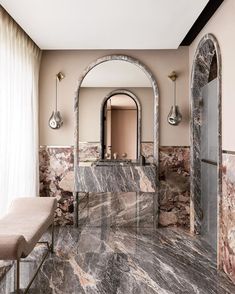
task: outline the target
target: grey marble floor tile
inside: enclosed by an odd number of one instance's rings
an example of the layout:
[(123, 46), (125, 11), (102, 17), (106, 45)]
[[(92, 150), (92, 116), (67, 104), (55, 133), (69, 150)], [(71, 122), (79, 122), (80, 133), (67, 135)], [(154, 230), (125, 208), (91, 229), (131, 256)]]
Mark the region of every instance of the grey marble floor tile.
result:
[[(131, 228), (95, 227), (85, 226), (80, 228), (66, 227), (56, 227), (56, 252), (47, 258), (29, 293), (64, 294), (82, 293), (87, 294), (127, 294), (131, 293), (138, 294), (176, 294), (180, 293), (217, 294), (235, 293), (235, 286), (222, 274), (217, 272), (215, 263), (212, 262), (214, 254), (206, 244), (197, 237), (192, 237), (180, 229), (162, 228), (155, 229), (145, 228), (137, 229)], [(46, 249), (40, 244), (22, 265), (22, 288), (26, 285), (36, 267), (37, 261)], [(0, 283), (0, 294), (10, 293), (13, 288), (14, 267), (12, 268)]]

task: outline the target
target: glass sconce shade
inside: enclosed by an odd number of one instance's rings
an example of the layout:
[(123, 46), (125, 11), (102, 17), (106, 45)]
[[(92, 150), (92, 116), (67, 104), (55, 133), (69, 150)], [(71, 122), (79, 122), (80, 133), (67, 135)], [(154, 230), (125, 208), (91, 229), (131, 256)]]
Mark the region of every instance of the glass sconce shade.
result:
[(172, 107), (171, 105), (171, 108), (167, 118), (169, 124), (176, 126), (177, 125), (181, 122), (182, 118), (182, 116), (179, 110), (179, 107), (177, 105), (173, 105)]
[(182, 118), (182, 116), (179, 109), (178, 105), (176, 105), (176, 80), (178, 76), (177, 75), (175, 71), (173, 71), (168, 77), (171, 79), (174, 84), (173, 93), (173, 105), (171, 107), (170, 111), (168, 115), (167, 120), (170, 125), (176, 126), (181, 122)]
[(61, 115), (59, 111), (53, 111), (51, 116), (49, 120), (49, 126), (53, 129), (58, 129), (63, 125), (63, 121)]
[(49, 127), (51, 127), (53, 129), (59, 129), (63, 124), (62, 116), (61, 115), (59, 111), (57, 111), (57, 103), (58, 97), (57, 99), (58, 93), (58, 82), (60, 82), (63, 78), (64, 80), (65, 75), (61, 72), (59, 72), (56, 76), (56, 87), (55, 104), (55, 111), (52, 112), (52, 114), (49, 119)]

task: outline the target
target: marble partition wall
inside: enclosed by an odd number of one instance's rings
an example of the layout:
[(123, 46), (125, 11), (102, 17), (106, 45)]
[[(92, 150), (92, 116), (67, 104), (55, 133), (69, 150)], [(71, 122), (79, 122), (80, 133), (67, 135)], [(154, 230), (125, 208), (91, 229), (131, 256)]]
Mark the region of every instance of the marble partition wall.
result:
[(190, 147), (160, 147), (160, 170), (159, 175), (160, 179), (159, 204), (160, 209), (159, 214), (159, 225), (164, 226), (174, 225), (184, 227), (185, 229), (189, 229), (190, 223), (190, 156)]
[(79, 166), (77, 172), (75, 188), (76, 191), (91, 192), (101, 193), (102, 192), (111, 192), (115, 193), (130, 192), (158, 192), (156, 177), (157, 171), (156, 166), (152, 165), (147, 165), (143, 166), (135, 165), (128, 164), (124, 166), (115, 164), (116, 165), (90, 166)]
[(222, 193), (221, 206), (220, 229), (220, 247), (219, 252), (220, 264), (223, 269), (233, 282), (235, 283), (235, 152), (231, 153), (223, 153), (222, 162), (223, 162), (222, 175)]
[(64, 179), (69, 176), (72, 177), (73, 173), (73, 147), (51, 147), (41, 146), (39, 153), (40, 192), (40, 196), (55, 197), (58, 202), (58, 206), (56, 210), (56, 214), (55, 218), (56, 224), (64, 225), (69, 224), (73, 224), (73, 192), (72, 194), (73, 188), (73, 180), (71, 177), (71, 181), (64, 182)]
[[(189, 197), (190, 193), (189, 186), (189, 147), (160, 147), (160, 183), (159, 206), (160, 211), (159, 222), (161, 226), (177, 225), (189, 228)], [(58, 201), (58, 207), (56, 213), (56, 220), (57, 224), (64, 225), (73, 223), (73, 197), (72, 193), (73, 189), (73, 147), (48, 147), (40, 147), (40, 192), (41, 196), (57, 197)], [(84, 158), (88, 157), (93, 158), (98, 149), (94, 144), (87, 146), (84, 143), (78, 154)], [(142, 144), (142, 152), (149, 163), (153, 157), (153, 143), (146, 142)]]
[(218, 79), (218, 153), (218, 160), (217, 158), (218, 167), (217, 171), (218, 177), (219, 191), (221, 191), (221, 177), (220, 173), (221, 161), (221, 57), (220, 48), (217, 39), (211, 34), (206, 34), (201, 40), (198, 45), (194, 58), (191, 77), (191, 114), (192, 112), (190, 139), (192, 148), (191, 149), (191, 165), (190, 169), (191, 179), (191, 210), (190, 214), (191, 220), (191, 232), (195, 234), (200, 234), (203, 216), (201, 193), (201, 135), (202, 113), (202, 88), (211, 80), (217, 77)]

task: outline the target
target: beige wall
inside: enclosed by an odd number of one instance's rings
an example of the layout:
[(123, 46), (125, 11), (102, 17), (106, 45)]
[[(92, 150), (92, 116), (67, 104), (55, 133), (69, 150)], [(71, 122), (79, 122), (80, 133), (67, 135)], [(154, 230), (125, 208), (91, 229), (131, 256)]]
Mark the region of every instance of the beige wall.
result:
[[(93, 142), (100, 141), (100, 117), (101, 105), (104, 97), (114, 90), (114, 88), (82, 88), (80, 92), (79, 109), (79, 137), (81, 142)], [(140, 102), (142, 110), (142, 141), (153, 141), (153, 93), (152, 88), (127, 88), (137, 96)]]
[[(158, 83), (160, 94), (160, 144), (165, 146), (178, 145), (189, 145), (189, 118), (188, 87), (189, 83), (188, 78), (189, 74), (188, 57), (188, 47), (181, 47), (177, 50), (149, 50), (135, 51), (131, 50), (87, 51), (68, 51), (43, 51), (40, 75), (40, 145), (73, 145), (74, 141), (73, 137), (74, 131), (74, 119), (73, 106), (75, 93), (77, 89), (77, 82), (78, 78), (86, 67), (93, 61), (99, 57), (111, 54), (126, 54), (138, 59), (147, 65), (153, 73)], [(167, 122), (167, 115), (172, 103), (173, 87), (172, 83), (167, 76), (173, 69), (180, 73), (177, 82), (177, 89), (178, 103), (183, 115), (183, 121), (178, 127), (170, 126)], [(59, 100), (58, 107), (61, 112), (64, 119), (64, 124), (60, 130), (51, 130), (48, 126), (48, 120), (53, 109), (55, 96), (55, 74), (62, 70), (66, 76), (59, 85)]]
[(195, 52), (198, 44), (200, 40), (205, 34), (210, 33), (214, 34), (218, 41), (220, 46), (222, 58), (222, 147), (224, 150), (228, 150), (232, 151), (235, 150), (235, 132), (233, 131), (234, 123), (235, 95), (235, 77), (234, 73), (235, 65), (235, 60), (234, 56), (235, 50), (235, 39), (234, 35), (235, 25), (235, 0), (226, 0), (220, 7), (192, 44), (189, 49), (189, 59), (190, 73), (191, 71), (192, 65)]
[(121, 157), (125, 152), (127, 155), (126, 159), (137, 159), (137, 153), (136, 155), (137, 147), (137, 110), (117, 109), (112, 109), (111, 132), (112, 143), (111, 141), (112, 149), (112, 154), (116, 152)]

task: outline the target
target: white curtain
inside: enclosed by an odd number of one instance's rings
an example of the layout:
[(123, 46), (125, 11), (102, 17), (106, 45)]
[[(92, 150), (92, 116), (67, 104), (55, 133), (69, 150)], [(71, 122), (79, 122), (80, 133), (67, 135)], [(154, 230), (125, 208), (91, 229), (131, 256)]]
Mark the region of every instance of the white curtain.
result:
[(0, 5), (0, 217), (6, 212), (9, 205), (14, 198), (21, 197), (33, 197), (38, 195), (39, 182), (38, 163), (38, 82), (41, 51), (5, 11)]

